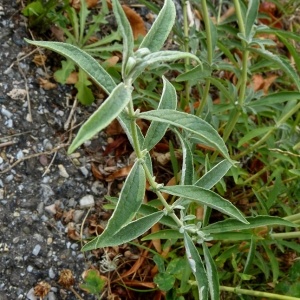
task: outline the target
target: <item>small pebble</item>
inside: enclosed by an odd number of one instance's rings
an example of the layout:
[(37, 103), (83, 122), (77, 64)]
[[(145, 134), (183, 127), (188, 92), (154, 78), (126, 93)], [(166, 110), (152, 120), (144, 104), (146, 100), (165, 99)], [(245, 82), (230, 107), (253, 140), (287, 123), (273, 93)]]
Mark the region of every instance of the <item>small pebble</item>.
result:
[(53, 205), (45, 206), (45, 211), (50, 214), (53, 215), (55, 215), (57, 213), (56, 209), (55, 205), (56, 206), (55, 204), (51, 204)]
[(71, 245), (71, 249), (76, 250), (78, 249), (79, 245), (77, 243), (74, 243)]
[(92, 185), (91, 189), (94, 194), (100, 196), (98, 195), (102, 195), (104, 192), (104, 187), (103, 183), (99, 181), (95, 181)]
[(0, 155), (0, 164), (4, 163), (3, 162), (3, 159)]
[(76, 210), (74, 213), (73, 219), (75, 223), (79, 223), (81, 218), (84, 214), (84, 211), (82, 210)]
[(49, 276), (51, 279), (55, 278), (55, 274), (52, 267), (49, 269)]
[(28, 295), (26, 295), (29, 300), (38, 300), (38, 299), (34, 294), (34, 288), (31, 288), (27, 294)]
[(51, 300), (56, 300), (56, 298), (54, 292), (49, 292), (48, 294), (48, 298), (46, 299)]
[(34, 248), (32, 252), (33, 255), (37, 256), (39, 254), (41, 247), (38, 243)]
[(83, 175), (87, 178), (89, 174), (89, 172), (86, 167), (82, 166), (84, 167), (80, 167), (79, 169)]
[(12, 113), (4, 108), (1, 108), (1, 114), (6, 117), (9, 118), (10, 118), (14, 115)]
[(69, 175), (66, 170), (64, 166), (61, 164), (58, 165), (59, 171), (59, 175), (65, 178), (68, 178), (69, 176)]
[(8, 183), (13, 180), (14, 176), (11, 174), (12, 175), (8, 175), (5, 179), (4, 182), (7, 183)]
[(92, 195), (88, 195), (84, 196), (84, 197), (80, 199), (80, 208), (84, 208), (93, 207), (95, 205), (94, 198)]
[(29, 273), (32, 272), (33, 268), (31, 265), (28, 265), (27, 270)]
[(16, 156), (17, 159), (20, 159), (24, 157), (24, 153), (20, 150), (19, 150)]
[(53, 240), (50, 236), (47, 240), (47, 245), (51, 245), (53, 241)]

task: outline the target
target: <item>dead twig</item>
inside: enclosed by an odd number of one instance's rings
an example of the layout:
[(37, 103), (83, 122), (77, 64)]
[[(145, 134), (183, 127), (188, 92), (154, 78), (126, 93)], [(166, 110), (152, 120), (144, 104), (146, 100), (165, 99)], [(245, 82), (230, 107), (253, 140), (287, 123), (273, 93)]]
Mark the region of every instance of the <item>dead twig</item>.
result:
[(62, 148), (69, 146), (69, 144), (63, 144), (54, 148), (50, 151), (37, 153), (24, 157), (19, 159), (15, 162), (9, 167), (3, 171), (0, 172), (0, 174), (3, 174), (7, 172), (13, 168), (15, 166), (21, 162), (31, 158), (40, 156), (41, 155), (48, 155), (53, 153), (57, 151)]

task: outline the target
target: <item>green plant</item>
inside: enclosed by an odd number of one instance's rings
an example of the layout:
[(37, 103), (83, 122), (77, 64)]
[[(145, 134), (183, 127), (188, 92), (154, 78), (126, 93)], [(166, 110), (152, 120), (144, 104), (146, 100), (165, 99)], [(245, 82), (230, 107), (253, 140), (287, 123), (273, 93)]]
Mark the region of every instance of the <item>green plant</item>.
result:
[[(123, 46), (116, 42), (112, 45), (105, 45), (120, 40), (121, 36), (118, 32), (113, 32), (97, 42), (89, 43), (89, 39), (99, 31), (100, 31), (100, 24), (106, 24), (105, 16), (107, 15), (108, 9), (106, 1), (102, 1), (102, 8), (101, 12), (93, 17), (93, 20), (89, 26), (87, 26), (88, 17), (91, 11), (87, 9), (87, 5), (85, 0), (81, 0), (81, 6), (79, 12), (77, 13), (74, 8), (70, 6), (66, 8), (71, 25), (71, 30), (70, 30), (64, 26), (59, 26), (67, 38), (66, 43), (76, 46), (95, 57), (99, 57), (104, 52), (121, 51)], [(94, 102), (94, 96), (89, 86), (93, 84), (88, 78), (87, 74), (79, 66), (78, 76), (78, 80), (75, 85), (78, 92), (76, 96), (81, 103), (88, 105)], [(70, 75), (75, 69), (75, 64), (70, 58), (65, 61), (62, 61), (62, 68), (54, 73), (56, 80), (64, 85)]]
[[(242, 40), (241, 46), (242, 52), (241, 69), (230, 67), (239, 75), (240, 80), (236, 86), (228, 82), (217, 80), (210, 75), (215, 67), (217, 55), (204, 60), (204, 71), (198, 57), (190, 53), (177, 51), (159, 51), (168, 35), (175, 19), (175, 10), (172, 0), (167, 0), (157, 19), (136, 52), (130, 26), (118, 1), (113, 0), (113, 8), (123, 40), (122, 82), (117, 85), (105, 70), (90, 56), (78, 48), (68, 44), (45, 42), (28, 42), (35, 45), (51, 49), (65, 56), (77, 64), (98, 84), (110, 95), (107, 99), (82, 127), (69, 149), (70, 153), (105, 127), (117, 117), (134, 149), (137, 158), (124, 184), (113, 214), (102, 234), (85, 245), (81, 251), (122, 244), (142, 235), (158, 222), (170, 228), (147, 236), (143, 240), (159, 238), (182, 241), (186, 254), (184, 263), (189, 267), (189, 271), (182, 280), (185, 286), (178, 289), (169, 289), (171, 285), (162, 287), (172, 296), (179, 297), (190, 288), (197, 287), (195, 298), (204, 299), (219, 299), (220, 290), (276, 298), (278, 295), (250, 290), (220, 286), (217, 269), (230, 258), (233, 271), (233, 284), (237, 285), (253, 277), (252, 264), (256, 264), (269, 278), (269, 265), (263, 263), (260, 255), (256, 250), (258, 243), (268, 255), (273, 275), (273, 282), (277, 280), (279, 273), (278, 263), (274, 254), (269, 248), (277, 236), (270, 231), (269, 227), (280, 226), (295, 227), (296, 225), (290, 221), (268, 215), (272, 203), (261, 201), (260, 215), (250, 217), (246, 217), (230, 202), (211, 190), (216, 184), (223, 193), (222, 179), (230, 169), (237, 184), (245, 185), (243, 170), (231, 158), (225, 144), (242, 117), (247, 116), (247, 110), (251, 110), (251, 106), (269, 106), (266, 98), (255, 100), (258, 96), (247, 86), (248, 62), (249, 53), (255, 53), (276, 63), (290, 75), (296, 76), (295, 71), (282, 59), (275, 56), (263, 47), (270, 42), (254, 38), (255, 31), (267, 29), (253, 27), (257, 12), (258, 1), (253, 1), (248, 9), (235, 0), (240, 33), (235, 32), (237, 38)], [(200, 64), (177, 79), (194, 80), (196, 75), (208, 85), (213, 84), (223, 93), (224, 107), (212, 109), (212, 113), (219, 114), (221, 121), (225, 120), (223, 140), (216, 129), (200, 117), (205, 112), (204, 119), (209, 120), (210, 108), (209, 99), (203, 99), (203, 104), (195, 115), (184, 113), (176, 110), (177, 100), (175, 87), (163, 76), (163, 89), (157, 109), (142, 113), (138, 110), (134, 110), (132, 95), (134, 82), (146, 68), (155, 68), (161, 63), (186, 58), (196, 61)], [(163, 137), (167, 129), (172, 130), (181, 143), (183, 159), (179, 185), (166, 187), (156, 182), (153, 173), (149, 152)], [(231, 150), (244, 146), (237, 143), (229, 143), (232, 157), (240, 158), (259, 148), (270, 136), (269, 132), (276, 129), (272, 128), (266, 133), (261, 130), (250, 134), (248, 123), (244, 122), (243, 132), (249, 132), (246, 141), (265, 133), (265, 136), (242, 152), (237, 154)], [(215, 259), (217, 246), (209, 249), (206, 242), (211, 241), (247, 241), (248, 253), (240, 251), (237, 244), (226, 247), (224, 252)], [(146, 178), (164, 210), (142, 203), (145, 191)], [(155, 279), (159, 286), (165, 277), (170, 284), (178, 278), (157, 259), (160, 272)], [(193, 148), (199, 143), (217, 150), (209, 159)], [(147, 133), (144, 137), (136, 123), (137, 117), (152, 121)], [(225, 220), (209, 224), (212, 208), (228, 216)], [(286, 122), (296, 110), (290, 107), (279, 115), (278, 127)], [(202, 205), (205, 209), (203, 224), (191, 212), (194, 205)], [(194, 162), (203, 163), (206, 171), (198, 180), (194, 171)], [(170, 205), (161, 193), (166, 193), (178, 199)], [(262, 237), (255, 227), (268, 227)], [(226, 51), (237, 67), (239, 62)], [(239, 270), (238, 265), (244, 263), (243, 271)], [(217, 153), (223, 156), (225, 160), (218, 159)], [(257, 43), (261, 48), (250, 48)], [(216, 44), (216, 35), (210, 43)], [(223, 112), (231, 110), (229, 116)], [(226, 280), (226, 274), (222, 274), (222, 279)], [(208, 89), (202, 95), (208, 95)], [(297, 76), (294, 81), (299, 84)], [(285, 299), (293, 299), (279, 295)], [(284, 102), (278, 99), (278, 103)]]
[(64, 0), (61, 6), (61, 0), (38, 0), (36, 1), (31, 1), (27, 5), (22, 11), (23, 15), (27, 17), (29, 21), (28, 28), (37, 28), (41, 31), (45, 31), (51, 24), (56, 23), (61, 27), (65, 27), (68, 22), (67, 18), (63, 16), (63, 13), (66, 8), (69, 7), (69, 0)]

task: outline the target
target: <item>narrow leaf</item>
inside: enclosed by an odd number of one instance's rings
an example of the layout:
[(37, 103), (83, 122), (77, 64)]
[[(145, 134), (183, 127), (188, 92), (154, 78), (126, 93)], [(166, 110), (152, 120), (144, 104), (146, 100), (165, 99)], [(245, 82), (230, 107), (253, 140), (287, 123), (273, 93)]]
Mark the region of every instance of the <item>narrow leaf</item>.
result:
[(127, 18), (121, 5), (118, 0), (112, 0), (114, 14), (116, 18), (118, 25), (118, 27), (121, 33), (123, 40), (123, 60), (122, 69), (123, 79), (125, 74), (125, 70), (129, 57), (133, 57), (134, 40), (132, 30), (129, 22)]
[(188, 143), (183, 137), (180, 133), (179, 130), (176, 129), (174, 130), (177, 135), (179, 139), (181, 144), (183, 157), (181, 175), (181, 182), (180, 180), (181, 185), (191, 185), (193, 184), (194, 176), (194, 169), (193, 156), (192, 152)]
[(207, 277), (208, 277), (209, 290), (211, 298), (211, 300), (219, 300), (220, 298), (219, 281), (218, 272), (215, 263), (207, 246), (205, 243), (202, 244), (204, 256), (206, 268)]
[(254, 129), (249, 132), (241, 139), (240, 140), (238, 144), (238, 147), (241, 147), (244, 143), (248, 142), (254, 138), (263, 134), (267, 132), (272, 131), (276, 129), (276, 127), (261, 127), (263, 128), (258, 128)]
[(252, 265), (254, 257), (255, 257), (256, 245), (256, 237), (252, 236), (250, 244), (250, 248), (248, 253), (246, 262), (244, 267), (243, 274), (248, 274), (249, 271)]
[(131, 96), (132, 88), (126, 88), (124, 84), (120, 83), (113, 91), (110, 95), (105, 101), (90, 117), (81, 127), (76, 137), (72, 143), (68, 151), (69, 155), (71, 153), (83, 143), (92, 137), (107, 126), (108, 126), (113, 119), (115, 119), (126, 106), (130, 100)]
[(286, 72), (289, 77), (294, 81), (297, 86), (298, 90), (300, 90), (300, 81), (298, 76), (296, 72), (290, 64), (279, 56), (277, 55), (275, 55), (271, 52), (267, 50), (263, 50), (258, 48), (251, 48), (250, 51), (256, 53), (269, 60), (275, 63), (280, 66), (282, 70)]
[(233, 217), (242, 222), (248, 225), (248, 221), (244, 217), (240, 211), (230, 202), (217, 194), (209, 190), (194, 186), (167, 186), (160, 189), (161, 192), (165, 192), (172, 195), (184, 198), (184, 200), (176, 201), (174, 205), (180, 204), (182, 201), (183, 203), (187, 200), (195, 202), (204, 205), (206, 205), (223, 213)]
[[(215, 233), (208, 235), (214, 240), (225, 240), (236, 241), (243, 240), (241, 241), (247, 240), (251, 240), (251, 239), (253, 235), (252, 233), (236, 232), (224, 232), (220, 233)], [(259, 236), (255, 236), (256, 240), (263, 239), (263, 238)]]
[(216, 233), (232, 231), (237, 230), (251, 229), (253, 228), (265, 226), (282, 226), (297, 227), (298, 225), (280, 218), (279, 217), (265, 216), (258, 216), (256, 217), (252, 217), (246, 218), (248, 224), (244, 224), (234, 219), (229, 219), (212, 224), (205, 227), (201, 229), (204, 233)]
[(196, 116), (185, 113), (172, 110), (166, 110), (162, 111), (151, 111), (139, 114), (139, 117), (149, 120), (157, 121), (173, 125), (181, 128), (185, 130), (192, 135), (192, 137), (198, 138), (202, 140), (205, 144), (214, 148), (218, 149), (221, 154), (231, 162), (226, 146), (223, 140), (219, 135), (215, 129), (205, 121)]
[(226, 160), (222, 161), (216, 165), (199, 179), (194, 185), (205, 189), (210, 189), (221, 180), (232, 166), (232, 164)]
[(200, 64), (201, 64), (201, 62), (198, 57), (192, 54), (187, 52), (175, 51), (159, 51), (146, 55), (141, 62), (139, 62), (128, 76), (132, 78), (132, 80), (134, 80), (148, 67), (152, 65), (156, 65), (163, 62), (166, 62), (188, 58), (194, 59), (196, 61)]
[(252, 30), (252, 28), (254, 24), (257, 17), (258, 11), (258, 9), (260, 2), (259, 0), (250, 0), (248, 4), (248, 8), (247, 10), (246, 17), (245, 32), (246, 38), (248, 38)]
[(111, 217), (108, 222), (107, 226), (102, 234), (103, 235), (112, 235), (116, 233), (123, 227), (129, 223), (134, 217), (141, 205), (144, 198), (146, 181), (145, 174), (142, 164), (138, 161), (136, 161), (125, 181), (124, 185), (121, 191), (117, 205)]
[(116, 85), (114, 81), (110, 76), (93, 57), (88, 54), (82, 50), (72, 45), (58, 42), (46, 42), (32, 41), (25, 39), (29, 43), (41, 47), (49, 49), (58, 53), (62, 55), (71, 60), (86, 72), (91, 78), (97, 84), (106, 92), (110, 94)]
[(82, 247), (81, 251), (85, 251), (111, 246), (111, 247), (120, 245), (133, 240), (142, 235), (147, 231), (163, 217), (164, 213), (160, 211), (139, 219), (130, 223), (124, 227), (114, 235), (107, 236), (102, 241), (101, 236), (97, 237)]
[(272, 279), (273, 277), (273, 281), (274, 285), (276, 283), (279, 276), (279, 263), (277, 259), (274, 254), (268, 246), (266, 242), (267, 241), (261, 241), (262, 244), (267, 254), (270, 261), (272, 272), (273, 274)]
[(166, 0), (164, 5), (157, 17), (151, 28), (142, 42), (139, 48), (148, 48), (151, 52), (155, 52), (160, 50), (163, 46), (165, 41), (169, 34), (175, 21), (176, 12), (174, 4), (172, 0)]
[(248, 104), (248, 106), (252, 107), (261, 106), (273, 106), (274, 104), (286, 102), (286, 101), (299, 100), (300, 98), (300, 93), (298, 92), (279, 92), (277, 93), (271, 94), (259, 99), (260, 100), (253, 101)]
[[(149, 127), (143, 144), (142, 149), (146, 149), (149, 151), (163, 138), (167, 129), (169, 125), (165, 123), (157, 122), (153, 121)], [(175, 110), (177, 105), (177, 98), (176, 91), (173, 85), (163, 76), (163, 83), (164, 85), (161, 98), (157, 109), (160, 110), (167, 109), (171, 109)]]
[(207, 275), (201, 258), (198, 251), (189, 235), (185, 232), (184, 233), (184, 243), (186, 251), (186, 256), (188, 260), (189, 264), (194, 275), (198, 286), (199, 299), (203, 300), (207, 300), (208, 298), (208, 290), (209, 288)]
[(165, 229), (167, 230), (161, 230), (150, 234), (142, 238), (142, 241), (150, 240), (155, 239), (176, 239), (183, 238), (183, 234), (181, 233), (177, 230), (169, 229)]

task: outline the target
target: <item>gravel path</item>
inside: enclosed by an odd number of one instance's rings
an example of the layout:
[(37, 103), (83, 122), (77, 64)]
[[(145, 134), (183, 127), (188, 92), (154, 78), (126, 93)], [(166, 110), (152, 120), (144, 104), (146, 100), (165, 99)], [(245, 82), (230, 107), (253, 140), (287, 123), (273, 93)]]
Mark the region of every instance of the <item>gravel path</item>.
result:
[[(76, 282), (74, 287), (84, 299), (96, 299), (78, 288), (77, 284), (82, 281), (81, 274), (95, 258), (91, 254), (87, 254), (87, 264), (80, 250), (80, 244), (66, 236), (69, 225), (80, 231), (80, 225), (87, 212), (82, 201), (91, 200), (93, 206), (91, 213), (96, 212), (103, 200), (103, 196), (107, 191), (102, 182), (96, 181), (91, 172), (91, 165), (84, 150), (78, 150), (71, 159), (67, 156), (64, 144), (68, 143), (69, 135), (64, 127), (72, 107), (68, 106), (67, 95), (71, 92), (71, 88), (59, 85), (54, 89), (48, 91), (41, 88), (37, 78), (45, 78), (45, 72), (42, 66), (38, 67), (31, 61), (37, 52), (22, 58), (35, 49), (24, 42), (23, 37), (31, 38), (26, 33), (25, 22), (19, 12), (19, 5), (14, 1), (1, 0), (0, 5), (0, 71), (2, 75), (0, 81), (0, 300), (13, 299), (38, 299), (33, 294), (33, 288), (39, 281), (47, 281), (51, 286), (51, 290), (46, 299), (75, 299), (74, 294), (64, 289), (58, 284), (59, 272), (66, 267), (72, 271)], [(96, 108), (92, 106), (84, 109), (78, 107), (76, 111), (76, 125), (84, 120)], [(100, 137), (85, 146), (94, 149), (105, 145), (104, 140)], [(32, 122), (30, 120), (27, 93), (30, 99)]]

